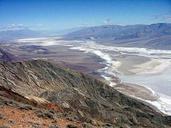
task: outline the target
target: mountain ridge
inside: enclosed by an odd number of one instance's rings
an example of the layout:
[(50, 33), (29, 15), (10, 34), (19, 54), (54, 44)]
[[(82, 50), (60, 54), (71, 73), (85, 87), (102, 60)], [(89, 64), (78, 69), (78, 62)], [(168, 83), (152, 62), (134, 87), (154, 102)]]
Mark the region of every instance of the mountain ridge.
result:
[[(135, 99), (129, 97), (117, 91), (113, 88), (100, 81), (90, 77), (81, 73), (76, 72), (72, 70), (59, 67), (55, 64), (41, 60), (31, 60), (33, 61), (17, 62), (0, 62), (0, 87), (6, 88), (7, 90), (11, 90), (16, 93), (28, 99), (31, 99), (38, 102), (40, 101), (47, 101), (51, 103), (55, 104), (61, 107), (66, 113), (66, 117), (70, 118), (76, 117), (76, 120), (86, 123), (90, 124), (92, 128), (101, 127), (108, 127), (103, 125), (110, 122), (110, 127), (144, 127), (148, 126), (150, 128), (169, 128), (170, 126), (169, 122), (170, 118), (157, 112), (150, 107), (139, 101)], [(144, 121), (148, 123), (144, 124)]]
[[(143, 25), (128, 25), (124, 26), (118, 25), (106, 25), (90, 27), (84, 28), (80, 30), (73, 32), (69, 33), (65, 35), (64, 36), (65, 39), (70, 39), (70, 40), (74, 39), (79, 40), (93, 40), (98, 42), (101, 43), (108, 44), (106, 43), (112, 44), (118, 46), (131, 46), (152, 48), (161, 49), (171, 49), (171, 23), (155, 23), (157, 24)], [(162, 37), (162, 41), (161, 39)]]

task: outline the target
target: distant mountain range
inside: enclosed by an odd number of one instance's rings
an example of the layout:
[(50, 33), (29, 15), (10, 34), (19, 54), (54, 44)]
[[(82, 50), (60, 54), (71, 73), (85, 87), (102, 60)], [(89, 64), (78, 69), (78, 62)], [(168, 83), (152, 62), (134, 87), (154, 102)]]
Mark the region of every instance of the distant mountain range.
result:
[(35, 31), (27, 28), (23, 28), (23, 29), (6, 30), (0, 31), (0, 40), (11, 40), (19, 38), (32, 37), (36, 37), (41, 35), (40, 32)]
[(43, 30), (38, 29), (34, 29), (29, 27), (23, 26), (16, 26), (18, 25), (10, 26), (1, 26), (0, 24), (0, 41), (6, 41), (13, 40), (21, 38), (31, 38), (38, 37), (51, 36), (49, 37), (54, 36), (52, 37), (57, 36), (61, 36), (65, 34), (73, 32), (81, 29), (81, 27), (75, 28), (66, 29), (60, 30), (56, 29), (52, 30), (47, 30), (41, 29)]
[(92, 40), (98, 42), (98, 43), (113, 44), (116, 46), (123, 46), (138, 47), (142, 47), (160, 49), (171, 49), (171, 23), (155, 23), (157, 24), (145, 25), (128, 25), (124, 26), (118, 25), (107, 25), (90, 27), (78, 28), (73, 29), (59, 32), (52, 32), (38, 31), (32, 30), (28, 28), (10, 29), (4, 30), (0, 30), (0, 39), (1, 41), (5, 40), (12, 40), (20, 38), (39, 37), (46, 36), (59, 35), (63, 34), (64, 39), (71, 40)]
[(117, 25), (107, 25), (90, 27), (84, 28), (80, 30), (66, 34), (66, 35), (63, 37), (67, 39), (88, 40), (93, 40), (102, 43), (110, 43), (114, 44), (118, 46), (125, 46), (144, 47), (152, 48), (167, 49), (171, 49), (171, 23), (156, 23), (158, 24), (144, 25), (129, 25), (125, 26)]

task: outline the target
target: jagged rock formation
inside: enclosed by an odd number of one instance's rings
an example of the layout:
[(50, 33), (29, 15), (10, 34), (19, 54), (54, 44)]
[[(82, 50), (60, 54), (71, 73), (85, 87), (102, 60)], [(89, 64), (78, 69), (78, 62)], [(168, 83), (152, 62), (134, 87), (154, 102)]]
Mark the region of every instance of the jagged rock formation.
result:
[[(33, 60), (35, 61), (19, 62), (0, 62), (0, 86), (1, 90), (10, 90), (4, 92), (12, 92), (13, 95), (18, 95), (22, 97), (12, 99), (20, 102), (24, 102), (25, 104), (29, 104), (35, 107), (42, 107), (49, 109), (41, 104), (52, 104), (60, 107), (61, 111), (60, 117), (65, 118), (68, 120), (73, 121), (79, 122), (79, 125), (73, 127), (98, 128), (130, 128), (141, 128), (145, 127), (152, 128), (167, 128), (171, 127), (171, 121), (170, 117), (169, 117), (157, 112), (148, 106), (135, 99), (129, 97), (122, 94), (111, 87), (102, 82), (81, 73), (76, 72), (68, 69), (60, 68), (56, 65), (45, 61), (39, 60)], [(5, 93), (0, 93), (0, 96), (3, 97)], [(8, 98), (11, 99), (11, 97)]]

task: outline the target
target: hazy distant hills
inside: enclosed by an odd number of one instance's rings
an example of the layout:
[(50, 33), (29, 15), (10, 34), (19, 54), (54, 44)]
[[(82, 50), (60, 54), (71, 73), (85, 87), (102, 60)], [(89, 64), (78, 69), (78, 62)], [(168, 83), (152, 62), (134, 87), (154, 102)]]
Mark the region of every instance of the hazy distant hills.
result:
[(70, 33), (66, 35), (65, 36), (66, 39), (91, 39), (101, 43), (112, 43), (116, 45), (123, 46), (130, 46), (147, 47), (152, 48), (167, 49), (171, 49), (171, 23), (156, 23), (158, 24), (144, 25), (129, 25), (125, 26), (115, 25), (107, 25), (91, 27), (84, 28), (80, 30)]
[(20, 29), (14, 30), (16, 29), (12, 30), (4, 30), (0, 31), (0, 40), (10, 40), (20, 38), (31, 37), (35, 37), (40, 36), (40, 33), (36, 31), (26, 28), (22, 28), (24, 29)]
[(57, 28), (53, 30), (35, 29), (24, 26), (1, 26), (0, 24), (0, 41), (7, 41), (12, 40), (12, 41), (16, 39), (25, 38), (31, 38), (38, 37), (51, 36), (49, 37), (54, 36), (52, 37), (56, 36), (59, 36), (69, 33), (76, 31), (81, 29), (81, 27), (68, 29), (58, 30), (58, 28)]

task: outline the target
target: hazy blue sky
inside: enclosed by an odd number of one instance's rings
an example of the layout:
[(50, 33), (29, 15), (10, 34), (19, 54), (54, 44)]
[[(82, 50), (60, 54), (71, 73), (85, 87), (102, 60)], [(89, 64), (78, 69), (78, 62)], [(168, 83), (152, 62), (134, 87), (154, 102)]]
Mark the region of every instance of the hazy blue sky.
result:
[(171, 22), (171, 0), (0, 0), (0, 25), (23, 26), (21, 25), (28, 26), (33, 28), (56, 29), (61, 29), (77, 27), (82, 26), (87, 26), (107, 24), (121, 24), (125, 25), (130, 24), (147, 24), (159, 22)]

